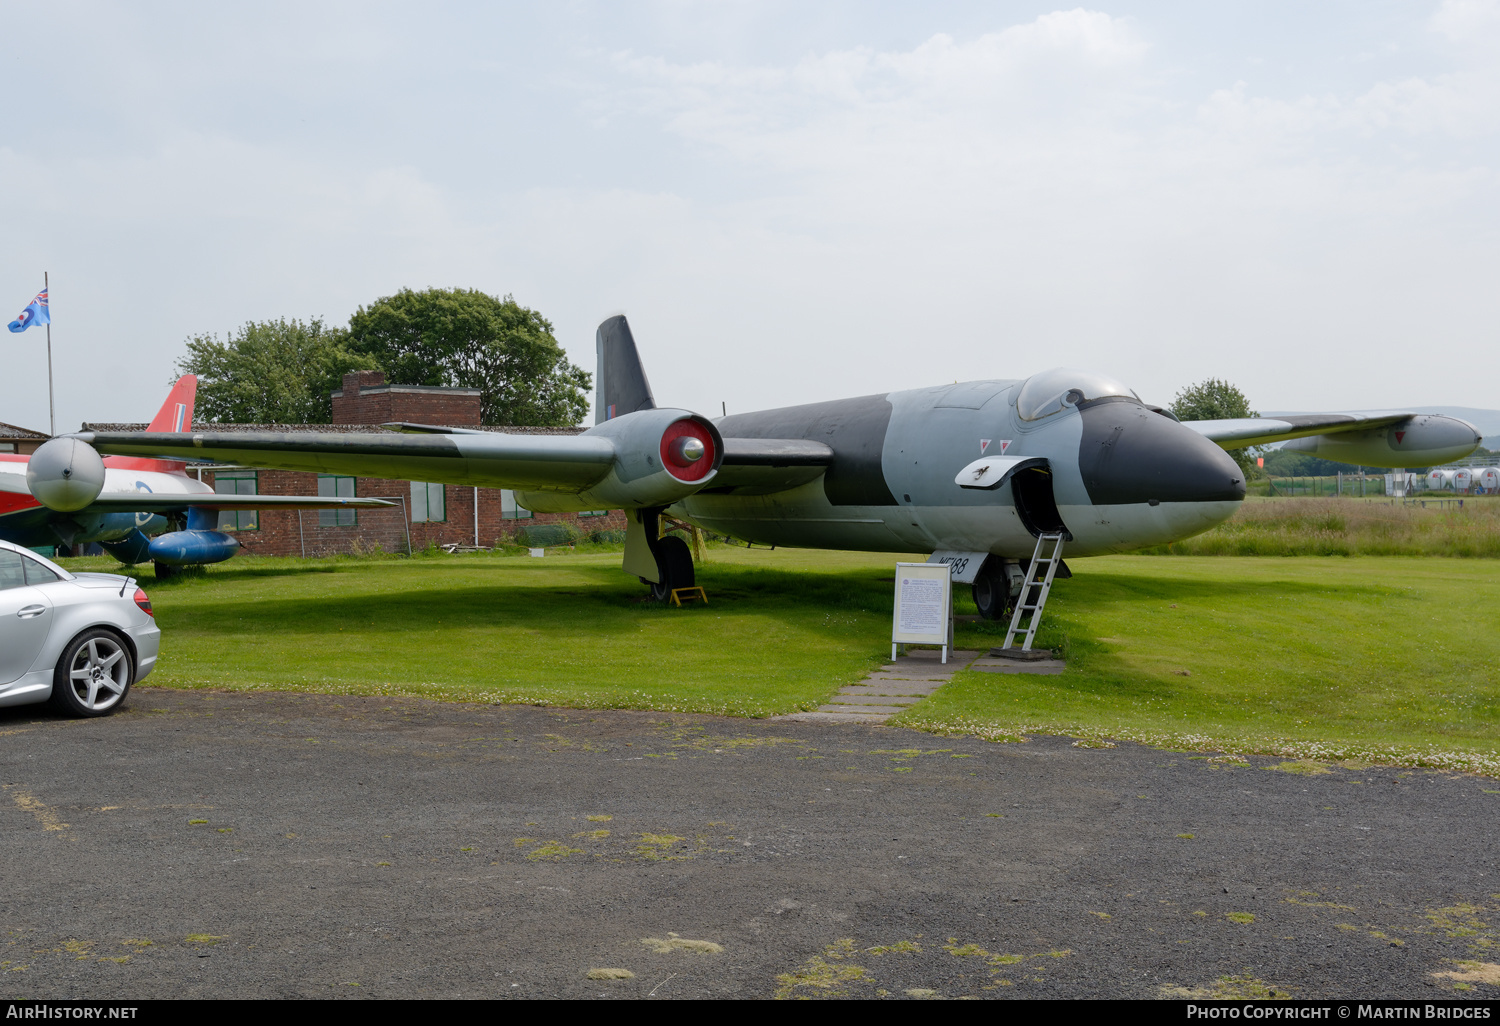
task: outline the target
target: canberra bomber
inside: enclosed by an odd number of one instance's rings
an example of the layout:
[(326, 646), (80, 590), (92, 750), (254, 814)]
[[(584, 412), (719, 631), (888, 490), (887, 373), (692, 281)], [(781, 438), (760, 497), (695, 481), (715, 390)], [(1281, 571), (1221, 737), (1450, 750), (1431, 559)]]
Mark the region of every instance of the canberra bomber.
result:
[[(43, 445), (69, 447), (68, 459), (31, 461), (77, 480), (94, 478), (86, 464), (100, 453), (515, 489), (520, 504), (545, 513), (620, 507), (630, 514), (622, 569), (648, 584), (658, 599), (693, 582), (692, 555), (680, 537), (659, 537), (663, 513), (719, 533), (759, 543), (867, 551), (926, 552), (953, 565), (955, 580), (973, 584), (981, 614), (1004, 616), (1023, 582), (1018, 567), (1031, 558), (1039, 535), (1062, 535), (1071, 556), (1123, 552), (1189, 537), (1229, 519), (1245, 495), (1244, 475), (1225, 450), (1300, 438), (1299, 447), (1348, 462), (1391, 467), (1431, 466), (1466, 456), (1480, 444), (1481, 434), (1465, 420), (1404, 410), (1183, 423), (1108, 376), (1057, 368), (1020, 380), (995, 379), (897, 391), (719, 418), (656, 405), (627, 320), (617, 315), (598, 327), (596, 424), (576, 437), (539, 436), (398, 423), (387, 437), (348, 433), (82, 432)], [(38, 480), (33, 490), (42, 499), (49, 482)]]

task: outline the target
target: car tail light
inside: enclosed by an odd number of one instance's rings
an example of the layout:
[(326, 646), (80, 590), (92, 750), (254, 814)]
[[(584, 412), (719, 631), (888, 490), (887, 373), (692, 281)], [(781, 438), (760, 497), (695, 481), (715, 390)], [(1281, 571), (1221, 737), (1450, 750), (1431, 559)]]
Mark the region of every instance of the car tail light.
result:
[(134, 593), (133, 600), (137, 606), (149, 615), (154, 616), (151, 601), (143, 589), (137, 588)]

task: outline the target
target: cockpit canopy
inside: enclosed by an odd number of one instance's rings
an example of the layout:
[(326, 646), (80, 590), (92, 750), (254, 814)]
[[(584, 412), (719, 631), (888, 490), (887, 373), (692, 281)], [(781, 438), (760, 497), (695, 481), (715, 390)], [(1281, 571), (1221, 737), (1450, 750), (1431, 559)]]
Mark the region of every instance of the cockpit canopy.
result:
[(1095, 373), (1067, 368), (1055, 368), (1032, 375), (1021, 386), (1016, 405), (1018, 416), (1025, 421), (1035, 421), (1090, 401), (1108, 397), (1120, 397), (1141, 401), (1134, 391), (1121, 383)]

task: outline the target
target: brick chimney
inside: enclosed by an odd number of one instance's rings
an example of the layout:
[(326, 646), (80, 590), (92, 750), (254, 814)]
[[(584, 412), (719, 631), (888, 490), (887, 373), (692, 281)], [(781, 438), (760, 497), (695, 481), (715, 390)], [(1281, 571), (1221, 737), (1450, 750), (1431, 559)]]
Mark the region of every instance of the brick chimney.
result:
[(358, 371), (343, 375), (341, 390), (332, 393), (332, 423), (337, 424), (380, 424), (399, 421), (439, 425), (464, 426), (480, 426), (482, 393), (477, 389), (387, 384), (382, 371)]
[(383, 371), (377, 370), (362, 370), (344, 374), (342, 381), (342, 391), (346, 398), (358, 398), (361, 388), (375, 388), (385, 384), (385, 375)]

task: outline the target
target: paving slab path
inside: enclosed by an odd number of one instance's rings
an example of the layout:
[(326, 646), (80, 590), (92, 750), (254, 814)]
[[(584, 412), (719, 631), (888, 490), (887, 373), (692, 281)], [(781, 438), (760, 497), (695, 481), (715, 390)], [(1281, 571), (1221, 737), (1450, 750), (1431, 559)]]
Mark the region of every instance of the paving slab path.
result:
[(1500, 782), (1458, 774), (1164, 751), (1133, 745), (1077, 748), (1068, 737), (1002, 744), (883, 726), (272, 693), (210, 693), (139, 688), (119, 715), (92, 721), (61, 720), (34, 708), (0, 710), (0, 855), (7, 876), (0, 911), (0, 965), (9, 998), (285, 997), (1143, 997), (1217, 995), (1420, 999), (1499, 996), (1500, 859)]
[(880, 723), (927, 697), (950, 680), (954, 673), (974, 662), (979, 655), (978, 651), (960, 650), (949, 651), (947, 663), (942, 663), (940, 650), (910, 649), (874, 672), (864, 680), (844, 687), (829, 701), (815, 711), (796, 713), (777, 718), (805, 722), (848, 723)]
[(814, 711), (793, 713), (775, 719), (803, 722), (848, 723), (880, 723), (927, 698), (963, 668), (1001, 674), (1061, 674), (1066, 665), (1055, 659), (1023, 661), (993, 655), (993, 651), (951, 650), (945, 664), (940, 650), (912, 648), (870, 674), (865, 680), (843, 687), (834, 697)]

